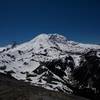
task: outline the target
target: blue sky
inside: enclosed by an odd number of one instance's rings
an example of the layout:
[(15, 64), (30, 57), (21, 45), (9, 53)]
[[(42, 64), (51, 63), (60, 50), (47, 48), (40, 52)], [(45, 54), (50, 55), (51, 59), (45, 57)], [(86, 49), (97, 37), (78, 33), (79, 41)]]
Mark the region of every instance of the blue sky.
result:
[(98, 0), (0, 0), (0, 46), (5, 45), (14, 41), (21, 42), (23, 42), (31, 39), (37, 35), (41, 33), (56, 33), (61, 34), (75, 41), (86, 43), (96, 43), (100, 44), (100, 1)]

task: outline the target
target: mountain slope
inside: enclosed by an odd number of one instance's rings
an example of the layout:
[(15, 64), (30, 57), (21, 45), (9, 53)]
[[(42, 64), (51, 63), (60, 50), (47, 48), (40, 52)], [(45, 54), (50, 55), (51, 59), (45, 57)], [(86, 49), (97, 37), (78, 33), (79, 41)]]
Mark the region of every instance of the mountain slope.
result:
[[(81, 58), (81, 55), (85, 52), (91, 49), (93, 49), (100, 50), (100, 45), (94, 45), (78, 43), (76, 42), (67, 40), (65, 37), (57, 34), (41, 34), (32, 40), (28, 42), (19, 45), (9, 46), (5, 47), (0, 49), (0, 71), (1, 73), (5, 73), (8, 75), (10, 75), (19, 80), (23, 80), (27, 82), (27, 81), (31, 83), (33, 85), (40, 86), (51, 90), (60, 91), (71, 93), (73, 91), (67, 87), (65, 83), (67, 82), (71, 84), (73, 84), (72, 82), (71, 75), (71, 71), (78, 66)], [(99, 52), (98, 55), (99, 57)]]

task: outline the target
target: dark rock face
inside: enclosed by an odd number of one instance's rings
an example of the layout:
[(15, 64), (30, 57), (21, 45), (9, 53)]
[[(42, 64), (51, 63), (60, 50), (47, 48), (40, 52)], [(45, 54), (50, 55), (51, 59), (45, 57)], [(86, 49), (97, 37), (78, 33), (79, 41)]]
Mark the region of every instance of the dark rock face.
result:
[(11, 77), (6, 76), (8, 75), (2, 74), (0, 72), (0, 100), (88, 100), (77, 96), (69, 95), (63, 93), (50, 91), (39, 87), (32, 86), (28, 83), (22, 82), (24, 81), (19, 81)]
[[(49, 84), (49, 86), (53, 88), (55, 90), (59, 91), (66, 92), (70, 93), (71, 91), (65, 88), (58, 88), (60, 83), (67, 87), (66, 85), (66, 81), (67, 79), (63, 77), (68, 77), (66, 73), (68, 68), (70, 69), (70, 71), (71, 73), (74, 69), (74, 61), (72, 57), (70, 56), (66, 56), (65, 58), (61, 59), (56, 59), (49, 61), (44, 62), (40, 62), (40, 66), (33, 71), (33, 77), (35, 77), (39, 75), (42, 77), (39, 78), (39, 82), (42, 83), (42, 81), (44, 81)], [(57, 87), (52, 87), (55, 85)], [(55, 77), (56, 76), (58, 77)], [(70, 82), (70, 79), (69, 80)]]
[(84, 96), (93, 100), (97, 100), (98, 97), (100, 100), (100, 57), (98, 56), (97, 55), (98, 52), (93, 50), (92, 50), (87, 53), (82, 56), (84, 56), (81, 62), (80, 61), (80, 66), (73, 71), (73, 76), (76, 81), (77, 79), (77, 83), (78, 89), (79, 90), (75, 91), (74, 92), (79, 95)]
[(55, 59), (51, 61), (43, 62), (42, 61), (41, 66), (45, 66), (46, 67), (52, 72), (58, 76), (62, 78), (64, 77), (62, 76), (66, 76), (65, 70), (66, 70), (68, 66), (71, 70), (72, 72), (74, 68), (74, 61), (72, 57), (70, 56), (69, 56), (65, 58), (63, 62), (62, 59)]

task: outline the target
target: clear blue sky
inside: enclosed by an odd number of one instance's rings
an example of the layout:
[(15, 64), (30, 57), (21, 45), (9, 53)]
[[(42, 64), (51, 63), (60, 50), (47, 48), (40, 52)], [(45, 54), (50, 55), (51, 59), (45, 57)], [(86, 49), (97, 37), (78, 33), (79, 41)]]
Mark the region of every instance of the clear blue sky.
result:
[(0, 45), (4, 45), (13, 41), (18, 41), (20, 42), (29, 40), (40, 33), (59, 33), (71, 39), (79, 42), (88, 43), (96, 43), (100, 44), (100, 0), (0, 0)]

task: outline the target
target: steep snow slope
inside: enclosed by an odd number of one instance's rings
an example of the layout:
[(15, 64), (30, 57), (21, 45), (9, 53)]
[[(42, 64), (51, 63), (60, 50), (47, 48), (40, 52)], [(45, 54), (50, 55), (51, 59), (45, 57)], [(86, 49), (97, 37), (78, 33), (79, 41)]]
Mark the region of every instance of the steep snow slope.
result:
[[(79, 64), (81, 54), (89, 50), (90, 49), (100, 49), (100, 45), (94, 45), (78, 43), (76, 42), (67, 40), (64, 36), (56, 34), (41, 34), (32, 40), (28, 42), (18, 45), (12, 48), (12, 46), (0, 48), (0, 72), (10, 74), (17, 79), (20, 80), (28, 81), (32, 84), (36, 85), (49, 89), (59, 91), (72, 91), (63, 83), (66, 81), (70, 83), (71, 82), (70, 73), (71, 69), (72, 71), (71, 65), (75, 66), (76, 68)], [(60, 65), (59, 62), (60, 62), (65, 66)], [(56, 63), (56, 67), (52, 65)], [(74, 62), (73, 60), (74, 58)]]

